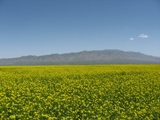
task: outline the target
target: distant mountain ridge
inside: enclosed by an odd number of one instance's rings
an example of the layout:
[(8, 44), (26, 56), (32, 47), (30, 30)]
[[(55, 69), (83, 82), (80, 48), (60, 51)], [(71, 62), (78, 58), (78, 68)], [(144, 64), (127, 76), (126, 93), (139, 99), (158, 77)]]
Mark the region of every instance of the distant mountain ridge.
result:
[(60, 65), (71, 64), (133, 64), (131, 63), (136, 64), (145, 64), (149, 63), (158, 64), (160, 63), (160, 57), (156, 57), (148, 55), (143, 54), (138, 52), (129, 52), (118, 50), (95, 50), (91, 51), (83, 51), (74, 53), (56, 54), (47, 55), (39, 56), (24, 56), (16, 58), (0, 59), (0, 65), (57, 65), (62, 64)]

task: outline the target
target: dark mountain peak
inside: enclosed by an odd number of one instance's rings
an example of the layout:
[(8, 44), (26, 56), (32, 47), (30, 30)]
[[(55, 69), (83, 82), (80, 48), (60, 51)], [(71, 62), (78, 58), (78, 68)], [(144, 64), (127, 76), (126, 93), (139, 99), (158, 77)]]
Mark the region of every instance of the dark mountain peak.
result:
[(18, 58), (33, 58), (38, 56), (34, 55), (29, 55), (27, 56), (22, 56)]

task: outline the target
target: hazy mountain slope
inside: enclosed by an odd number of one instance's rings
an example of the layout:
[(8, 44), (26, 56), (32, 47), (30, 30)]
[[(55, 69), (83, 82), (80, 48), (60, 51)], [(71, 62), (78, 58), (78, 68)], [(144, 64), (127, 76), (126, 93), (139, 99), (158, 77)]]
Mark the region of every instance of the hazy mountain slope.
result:
[(111, 63), (114, 64), (125, 63), (123, 64), (132, 63), (160, 63), (160, 58), (147, 55), (141, 53), (133, 52), (126, 52), (118, 50), (103, 50), (99, 51), (85, 51), (74, 53), (59, 54), (55, 54), (39, 56), (25, 56), (17, 58), (4, 59), (0, 59), (0, 65), (44, 65), (61, 64), (107, 64)]

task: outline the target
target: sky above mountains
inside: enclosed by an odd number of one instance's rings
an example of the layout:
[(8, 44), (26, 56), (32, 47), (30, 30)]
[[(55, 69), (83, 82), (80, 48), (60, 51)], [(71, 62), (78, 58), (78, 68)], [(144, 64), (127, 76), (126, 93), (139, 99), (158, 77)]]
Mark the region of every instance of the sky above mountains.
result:
[(141, 52), (147, 54), (155, 56), (160, 56), (160, 0), (79, 0), (81, 1), (75, 0), (0, 0), (0, 58), (9, 58), (22, 56), (29, 55), (42, 55), (56, 53), (64, 53), (81, 51), (86, 50), (121, 49), (119, 50)]

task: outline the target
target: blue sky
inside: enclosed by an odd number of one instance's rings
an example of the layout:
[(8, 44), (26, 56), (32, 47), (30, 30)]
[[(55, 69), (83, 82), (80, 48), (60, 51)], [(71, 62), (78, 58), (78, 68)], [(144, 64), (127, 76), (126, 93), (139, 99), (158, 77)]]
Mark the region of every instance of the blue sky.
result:
[(116, 49), (127, 51), (131, 51), (140, 52), (151, 55), (156, 56), (160, 56), (160, 0), (0, 0), (0, 58), (7, 58), (18, 57), (28, 55), (43, 55), (57, 53), (61, 53), (76, 52), (86, 50), (93, 50)]

